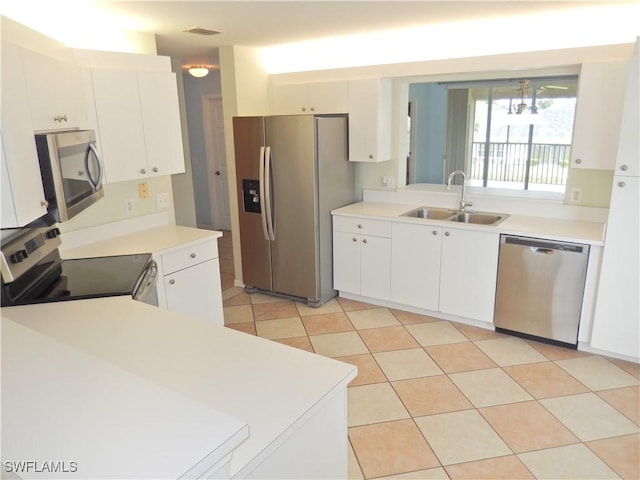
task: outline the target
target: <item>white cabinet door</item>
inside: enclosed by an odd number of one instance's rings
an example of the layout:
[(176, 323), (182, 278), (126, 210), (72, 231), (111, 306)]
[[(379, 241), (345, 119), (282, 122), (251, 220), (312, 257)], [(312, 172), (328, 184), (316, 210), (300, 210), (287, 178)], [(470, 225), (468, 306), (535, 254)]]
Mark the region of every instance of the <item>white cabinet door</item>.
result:
[(147, 169), (149, 176), (156, 176), (183, 173), (185, 169), (181, 127), (175, 74), (171, 72), (138, 72), (138, 82), (143, 126), (147, 158)]
[(439, 306), (440, 262), (441, 256), (441, 242), (442, 228), (433, 226), (395, 223), (392, 225), (391, 286), (390, 300), (397, 303), (437, 311)]
[(2, 182), (1, 189), (1, 228), (13, 228), (23, 226), (38, 218), (46, 213), (46, 206), (30, 113), (27, 107), (28, 99), (25, 77), (22, 62), (21, 49), (7, 42), (2, 41), (2, 69), (1, 96), (2, 100), (1, 117), (1, 149), (0, 153)]
[(360, 271), (361, 281), (361, 287), (360, 291), (361, 295), (384, 300), (388, 300), (390, 295), (390, 285), (391, 241), (389, 238), (369, 236), (362, 235), (360, 239), (360, 259), (361, 267)]
[(102, 155), (105, 166), (105, 183), (111, 183), (136, 179), (142, 179), (147, 177), (147, 155), (138, 87), (137, 73), (133, 71), (92, 69), (91, 75)]
[(615, 175), (630, 176), (640, 176), (640, 37), (636, 42), (635, 50), (634, 54), (629, 63), (620, 130)]
[(311, 113), (324, 114), (343, 113), (347, 113), (349, 108), (349, 83), (346, 81), (333, 81), (329, 82), (324, 82), (312, 83), (308, 85), (309, 103)]
[(628, 65), (624, 60), (614, 62), (588, 63), (583, 64), (580, 73), (576, 111), (574, 125), (574, 132), (571, 149), (571, 167), (578, 168), (613, 170), (615, 165), (624, 96), (625, 83)]
[(271, 113), (276, 115), (299, 114), (318, 114), (347, 113), (349, 106), (348, 94), (349, 84), (346, 80), (314, 83), (272, 85), (270, 89)]
[(638, 209), (640, 204), (640, 177), (629, 177), (615, 176), (614, 181), (599, 283), (591, 342), (592, 347), (632, 357), (636, 359), (640, 359), (640, 301), (638, 292), (640, 292), (640, 214)]
[(360, 281), (361, 276), (360, 247), (360, 236), (353, 233), (334, 231), (333, 236), (333, 252), (334, 262), (333, 266), (334, 280), (334, 289), (337, 290), (359, 294), (361, 286)]
[(391, 160), (391, 81), (386, 79), (366, 79), (349, 81), (349, 161), (374, 162)]
[(165, 276), (164, 281), (167, 309), (176, 312), (194, 316), (220, 325), (224, 325), (221, 297), (221, 286), (218, 257)]
[(27, 50), (22, 50), (22, 55), (26, 78), (33, 129), (35, 131), (77, 128), (87, 128), (87, 119), (81, 72), (80, 68), (73, 64), (56, 59)]
[(493, 323), (499, 244), (499, 233), (485, 232), (463, 229), (455, 229), (447, 227), (443, 229), (440, 287), (439, 310), (443, 312), (463, 317)]
[(309, 113), (308, 84), (295, 84), (273, 85), (270, 87), (271, 113), (277, 115), (284, 115)]

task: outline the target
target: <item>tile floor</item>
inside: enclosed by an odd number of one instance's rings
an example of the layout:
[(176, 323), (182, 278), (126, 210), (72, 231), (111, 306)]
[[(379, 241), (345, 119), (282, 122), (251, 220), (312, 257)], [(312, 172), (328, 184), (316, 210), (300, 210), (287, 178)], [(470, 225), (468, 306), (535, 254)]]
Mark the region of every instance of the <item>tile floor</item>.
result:
[(260, 294), (249, 294), (235, 287), (223, 291), (225, 324), (231, 328), (357, 365), (360, 372), (348, 388), (350, 459), (350, 478), (457, 479), (467, 478), (640, 479), (640, 365), (525, 340), (435, 318), (338, 298), (316, 309), (299, 303)]

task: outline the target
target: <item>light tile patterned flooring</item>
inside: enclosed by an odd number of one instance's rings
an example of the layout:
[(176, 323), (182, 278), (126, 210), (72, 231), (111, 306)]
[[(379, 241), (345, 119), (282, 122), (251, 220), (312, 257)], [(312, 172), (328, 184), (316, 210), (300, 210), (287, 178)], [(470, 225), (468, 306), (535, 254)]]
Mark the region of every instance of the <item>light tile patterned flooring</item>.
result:
[(640, 479), (640, 367), (636, 364), (521, 339), (457, 323), (338, 298), (316, 309), (303, 304), (261, 294), (249, 294), (236, 287), (223, 291), (225, 324), (231, 328), (357, 365), (360, 372), (348, 387), (350, 458), (350, 478), (456, 479), (463, 478)]

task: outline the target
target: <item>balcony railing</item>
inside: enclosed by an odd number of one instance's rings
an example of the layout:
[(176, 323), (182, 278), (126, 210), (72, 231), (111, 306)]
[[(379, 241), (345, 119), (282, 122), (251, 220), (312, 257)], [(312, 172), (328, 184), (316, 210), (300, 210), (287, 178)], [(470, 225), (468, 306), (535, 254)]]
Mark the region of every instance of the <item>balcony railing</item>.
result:
[[(491, 142), (489, 146), (488, 159), (488, 168), (487, 181), (506, 182), (529, 183), (552, 185), (565, 185), (569, 163), (570, 145), (564, 144), (532, 143), (530, 161), (529, 176), (526, 180), (528, 149), (528, 143), (515, 143)], [(486, 144), (482, 142), (473, 142), (472, 146), (471, 179), (483, 180), (486, 153)]]

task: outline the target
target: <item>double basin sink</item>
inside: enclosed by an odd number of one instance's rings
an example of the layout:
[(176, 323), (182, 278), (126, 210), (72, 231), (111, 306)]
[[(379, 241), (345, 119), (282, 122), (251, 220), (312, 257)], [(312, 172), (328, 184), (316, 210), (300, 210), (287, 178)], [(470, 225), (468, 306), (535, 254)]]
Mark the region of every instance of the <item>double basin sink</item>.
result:
[(498, 214), (486, 212), (458, 211), (426, 207), (420, 207), (400, 215), (407, 217), (446, 221), (470, 224), (475, 224), (491, 226), (498, 225), (510, 215), (505, 214)]

